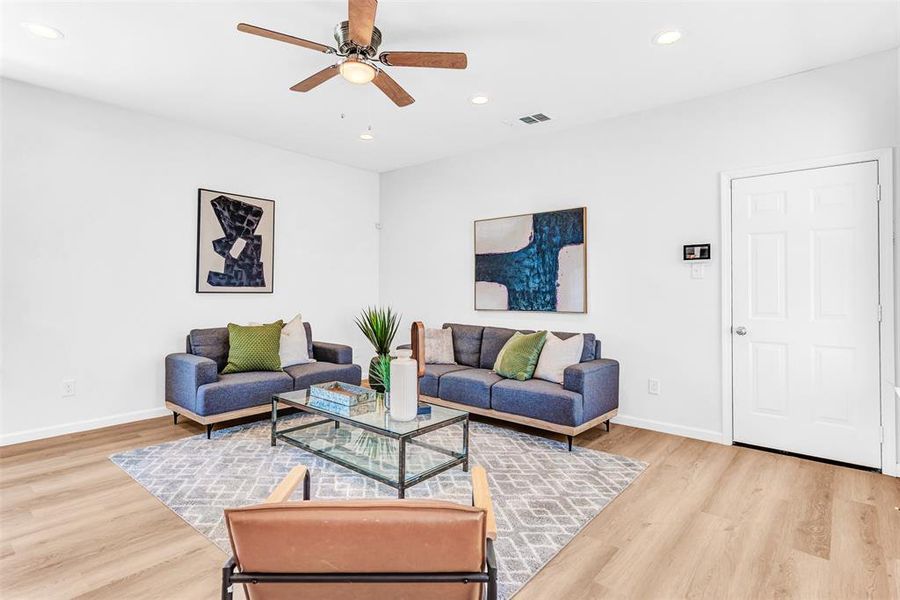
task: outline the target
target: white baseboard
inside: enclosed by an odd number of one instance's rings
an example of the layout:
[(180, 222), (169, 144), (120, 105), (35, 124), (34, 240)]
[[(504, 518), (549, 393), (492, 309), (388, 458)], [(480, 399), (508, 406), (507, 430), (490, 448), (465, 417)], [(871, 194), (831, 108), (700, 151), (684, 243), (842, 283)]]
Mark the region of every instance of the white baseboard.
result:
[(17, 432), (0, 435), (0, 446), (15, 444), (95, 429), (169, 415), (172, 414), (164, 407), (131, 412), (99, 418)]
[(619, 424), (671, 434), (715, 443), (731, 445), (724, 441), (722, 432), (704, 429), (688, 427), (664, 422), (624, 415), (620, 412), (617, 416), (612, 419), (612, 423)]

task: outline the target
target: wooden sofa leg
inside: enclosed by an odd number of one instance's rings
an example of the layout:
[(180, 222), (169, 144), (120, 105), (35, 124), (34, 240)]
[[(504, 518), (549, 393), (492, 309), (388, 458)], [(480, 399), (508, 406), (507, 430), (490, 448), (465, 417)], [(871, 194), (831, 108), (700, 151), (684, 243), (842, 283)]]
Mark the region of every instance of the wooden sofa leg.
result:
[(568, 450), (570, 452), (572, 451), (573, 443), (573, 436), (567, 434)]
[(605, 423), (606, 429), (609, 433), (611, 426), (610, 420), (606, 420)]
[(173, 411), (173, 419), (174, 425), (177, 425), (178, 419), (178, 413)]
[(206, 435), (208, 440), (211, 439), (211, 433), (213, 428), (213, 424), (207, 424), (206, 427)]

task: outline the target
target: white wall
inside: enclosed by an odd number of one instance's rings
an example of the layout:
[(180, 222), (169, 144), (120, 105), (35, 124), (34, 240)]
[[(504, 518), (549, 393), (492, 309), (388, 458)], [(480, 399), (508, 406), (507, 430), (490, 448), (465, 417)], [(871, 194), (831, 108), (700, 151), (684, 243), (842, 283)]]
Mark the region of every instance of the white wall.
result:
[[(381, 180), (381, 257), (380, 300), (433, 327), (451, 321), (598, 333), (606, 356), (621, 360), (620, 421), (711, 440), (721, 440), (720, 265), (716, 257), (706, 268), (706, 279), (694, 280), (680, 256), (684, 243), (711, 242), (714, 257), (719, 255), (720, 225), (719, 174), (723, 171), (894, 146), (898, 143), (897, 53), (892, 51), (723, 94), (601, 122), (589, 127), (535, 137), (530, 143), (502, 146), (384, 174)], [(587, 205), (589, 311), (587, 315), (475, 312), (473, 308), (473, 219)], [(647, 378), (660, 379), (660, 396), (647, 395)]]
[[(0, 151), (3, 179), (0, 188), (0, 445), (163, 413), (163, 354), (182, 349), (184, 332), (193, 327), (287, 317), (300, 310), (313, 322), (316, 338), (353, 343), (357, 364), (366, 362), (371, 351), (351, 322), (361, 305), (379, 300), (431, 325), (451, 320), (513, 326), (595, 331), (604, 342), (604, 354), (622, 360), (622, 421), (713, 440), (720, 437), (719, 262), (712, 260), (705, 280), (692, 280), (679, 255), (683, 242), (711, 241), (717, 257), (719, 235), (718, 174), (722, 171), (898, 145), (900, 138), (898, 53), (889, 52), (720, 95), (597, 123), (591, 127), (536, 137), (529, 143), (498, 147), (381, 175), (381, 240), (371, 224), (379, 219), (378, 175), (9, 80), (1, 80)], [(472, 223), (473, 219), (588, 205), (589, 314), (476, 313), (472, 308)], [(196, 187), (207, 187), (275, 199), (277, 210), (275, 295), (195, 295)], [(60, 397), (63, 378), (77, 379), (77, 397)], [(648, 396), (645, 381), (652, 376), (662, 382), (662, 395)], [(342, 241), (331, 241), (337, 227)]]
[[(190, 328), (291, 317), (300, 310), (311, 321), (315, 339), (353, 343), (357, 362), (368, 360), (370, 350), (351, 319), (363, 304), (377, 302), (378, 238), (374, 225), (378, 218), (378, 175), (9, 80), (2, 80), (2, 321), (2, 403), (0, 407), (0, 443), (10, 443), (164, 413), (163, 356), (184, 349), (184, 336)], [(276, 200), (275, 294), (238, 295), (194, 293), (198, 186)], [(77, 396), (62, 399), (59, 387), (63, 378), (76, 379)]]

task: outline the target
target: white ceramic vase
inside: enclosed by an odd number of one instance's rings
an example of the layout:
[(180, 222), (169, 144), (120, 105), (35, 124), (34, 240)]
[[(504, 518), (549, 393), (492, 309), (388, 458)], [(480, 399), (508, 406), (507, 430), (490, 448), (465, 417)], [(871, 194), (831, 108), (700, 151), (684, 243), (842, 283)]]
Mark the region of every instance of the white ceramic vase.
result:
[(400, 421), (410, 421), (416, 418), (418, 406), (418, 364), (411, 356), (411, 350), (397, 349), (397, 357), (390, 362), (390, 412), (391, 418)]

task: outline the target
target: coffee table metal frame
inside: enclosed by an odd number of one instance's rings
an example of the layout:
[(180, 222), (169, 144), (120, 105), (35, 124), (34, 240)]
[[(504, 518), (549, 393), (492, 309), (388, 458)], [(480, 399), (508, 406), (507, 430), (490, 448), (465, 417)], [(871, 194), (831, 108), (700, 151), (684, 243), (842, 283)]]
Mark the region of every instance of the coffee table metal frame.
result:
[[(469, 415), (466, 411), (456, 417), (403, 434), (357, 422), (347, 417), (315, 408), (274, 395), (272, 399), (271, 430), (271, 446), (276, 446), (276, 441), (280, 440), (394, 488), (398, 490), (398, 498), (404, 498), (406, 489), (459, 465), (467, 472), (469, 457)], [(287, 436), (289, 433), (334, 422), (334, 428), (339, 428), (341, 423), (387, 437), (398, 440), (398, 479), (394, 481), (379, 474), (361, 467), (343, 459)], [(435, 466), (407, 480), (406, 475), (406, 444), (419, 446), (449, 456), (448, 461)], [(457, 423), (462, 423), (463, 430), (462, 453), (457, 453), (414, 438)], [(278, 408), (279, 402), (289, 407), (326, 418), (286, 429), (277, 430)]]

